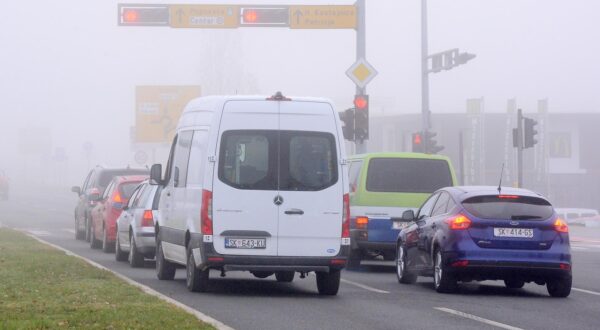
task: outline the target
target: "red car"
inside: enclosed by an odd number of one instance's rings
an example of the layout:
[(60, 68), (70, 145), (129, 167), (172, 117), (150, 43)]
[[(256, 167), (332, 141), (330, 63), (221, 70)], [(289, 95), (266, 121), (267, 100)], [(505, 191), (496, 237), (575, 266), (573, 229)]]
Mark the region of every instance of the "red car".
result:
[(116, 232), (116, 221), (127, 204), (131, 195), (135, 189), (140, 183), (148, 178), (148, 176), (142, 175), (133, 175), (129, 176), (118, 176), (112, 179), (101, 197), (96, 196), (97, 202), (91, 211), (91, 232), (90, 245), (93, 249), (102, 247), (102, 250), (107, 253), (112, 252), (115, 246)]

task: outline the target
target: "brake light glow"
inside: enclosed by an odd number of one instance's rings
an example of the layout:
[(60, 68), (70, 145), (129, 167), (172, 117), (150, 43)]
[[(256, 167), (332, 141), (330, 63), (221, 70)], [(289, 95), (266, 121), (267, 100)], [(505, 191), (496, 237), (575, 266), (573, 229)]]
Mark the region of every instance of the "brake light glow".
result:
[(470, 228), (471, 224), (471, 220), (467, 217), (464, 215), (460, 214), (455, 216), (454, 216), (446, 220), (446, 222), (452, 230), (462, 230)]
[(212, 209), (212, 203), (213, 197), (212, 192), (207, 190), (203, 190), (202, 194), (201, 217), (201, 230), (202, 234), (207, 235), (213, 235)]
[(350, 236), (350, 207), (349, 194), (344, 194), (343, 197), (343, 209), (342, 230), (342, 238), (349, 238)]
[(565, 270), (569, 270), (571, 269), (571, 265), (566, 263), (562, 263), (559, 265), (560, 269)]
[(503, 199), (519, 199), (519, 196), (515, 195), (499, 195), (498, 198)]
[(557, 218), (554, 224), (554, 227), (557, 232), (568, 233), (569, 231), (567, 223), (563, 220), (561, 218)]
[(451, 267), (467, 267), (469, 263), (469, 261), (467, 260), (458, 260), (460, 261), (456, 261), (451, 264)]
[(141, 223), (142, 227), (152, 227), (154, 226), (154, 222), (152, 210), (145, 210), (143, 214), (142, 220)]
[(346, 264), (346, 260), (344, 259), (331, 259), (330, 264), (333, 265), (344, 265)]
[(118, 192), (114, 195), (113, 200), (113, 202), (116, 203), (122, 203), (123, 201), (123, 200), (119, 192)]
[(355, 221), (356, 223), (356, 228), (359, 229), (367, 229), (368, 225), (369, 219), (368, 217), (357, 217)]

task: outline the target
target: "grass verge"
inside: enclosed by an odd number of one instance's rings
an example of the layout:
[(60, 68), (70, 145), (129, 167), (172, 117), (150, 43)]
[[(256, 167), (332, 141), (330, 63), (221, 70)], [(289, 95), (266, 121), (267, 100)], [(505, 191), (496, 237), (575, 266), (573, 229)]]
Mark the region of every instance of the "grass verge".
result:
[(65, 328), (112, 329), (213, 329), (213, 327), (200, 321), (194, 316), (153, 296), (145, 294), (141, 290), (126, 283), (109, 272), (95, 268), (81, 260), (66, 255), (62, 252), (40, 243), (27, 236), (13, 230), (2, 228), (0, 232), (0, 329), (42, 329)]

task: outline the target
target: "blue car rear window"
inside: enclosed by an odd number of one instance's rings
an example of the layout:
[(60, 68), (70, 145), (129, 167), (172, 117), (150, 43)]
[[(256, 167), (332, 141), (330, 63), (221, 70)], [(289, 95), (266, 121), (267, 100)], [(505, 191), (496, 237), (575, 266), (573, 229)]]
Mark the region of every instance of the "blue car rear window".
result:
[(474, 216), (483, 219), (512, 220), (544, 220), (550, 218), (554, 212), (553, 208), (549, 202), (540, 198), (525, 196), (510, 196), (493, 195), (489, 196), (478, 196), (469, 198), (462, 202), (463, 207)]

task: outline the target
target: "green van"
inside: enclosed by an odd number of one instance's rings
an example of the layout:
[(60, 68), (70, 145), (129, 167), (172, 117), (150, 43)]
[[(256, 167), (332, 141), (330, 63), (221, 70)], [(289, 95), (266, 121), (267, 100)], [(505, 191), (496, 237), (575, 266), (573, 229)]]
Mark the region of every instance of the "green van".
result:
[(351, 216), (350, 228), (351, 232), (351, 251), (347, 267), (354, 268), (358, 267), (362, 259), (370, 259), (381, 256), (386, 260), (395, 260), (395, 244), (399, 231), (409, 223), (401, 219), (404, 211), (411, 209), (416, 212), (423, 202), (436, 190), (443, 187), (456, 185), (457, 181), (455, 173), (449, 158), (445, 156), (416, 153), (368, 153), (370, 154), (355, 155), (349, 158), (349, 172)]

